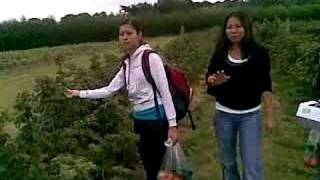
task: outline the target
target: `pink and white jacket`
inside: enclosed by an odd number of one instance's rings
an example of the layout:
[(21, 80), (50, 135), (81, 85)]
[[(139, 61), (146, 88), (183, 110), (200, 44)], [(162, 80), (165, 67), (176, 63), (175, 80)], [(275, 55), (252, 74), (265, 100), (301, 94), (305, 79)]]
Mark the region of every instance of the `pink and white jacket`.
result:
[[(127, 82), (127, 89), (129, 97), (129, 100), (133, 103), (134, 111), (138, 112), (155, 107), (153, 90), (151, 85), (146, 79), (143, 73), (142, 68), (142, 61), (141, 61), (144, 50), (151, 50), (151, 48), (148, 44), (144, 44), (139, 47), (129, 58), (125, 59), (124, 63), (126, 64), (126, 73), (123, 72), (124, 68), (122, 67), (109, 84), (108, 86), (99, 89), (89, 90), (80, 90), (80, 98), (90, 98), (95, 99), (108, 97), (112, 95), (125, 86), (125, 82)], [(157, 96), (159, 105), (163, 104), (166, 116), (169, 122), (169, 126), (176, 126), (176, 114), (168, 84), (166, 75), (162, 59), (158, 54), (151, 53), (149, 57), (150, 63), (150, 68), (151, 74), (153, 78), (158, 89)]]

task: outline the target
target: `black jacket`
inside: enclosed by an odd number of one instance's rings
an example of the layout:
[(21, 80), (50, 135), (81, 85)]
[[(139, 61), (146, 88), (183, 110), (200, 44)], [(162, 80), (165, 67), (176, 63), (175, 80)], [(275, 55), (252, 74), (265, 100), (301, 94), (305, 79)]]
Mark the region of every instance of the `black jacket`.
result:
[(215, 96), (217, 102), (224, 106), (237, 110), (244, 110), (256, 107), (261, 103), (261, 98), (262, 92), (267, 91), (272, 91), (270, 71), (270, 59), (269, 54), (267, 50), (261, 46), (258, 45), (253, 48), (248, 58), (248, 61), (240, 64), (235, 64), (228, 60), (228, 52), (215, 52), (212, 57), (209, 64), (208, 69), (206, 76), (206, 83), (207, 81), (207, 77), (212, 74), (217, 72), (219, 70), (224, 70), (225, 74), (231, 77), (229, 81), (221, 85), (213, 87), (208, 85), (207, 92), (211, 95)]

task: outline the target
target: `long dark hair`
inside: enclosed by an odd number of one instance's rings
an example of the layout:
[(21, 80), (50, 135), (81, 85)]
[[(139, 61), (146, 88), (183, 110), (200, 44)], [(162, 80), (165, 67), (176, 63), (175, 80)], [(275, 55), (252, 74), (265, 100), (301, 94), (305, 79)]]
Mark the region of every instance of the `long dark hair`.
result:
[(252, 23), (248, 16), (245, 13), (238, 11), (230, 13), (224, 20), (224, 25), (217, 43), (216, 46), (215, 52), (218, 53), (226, 53), (231, 45), (232, 44), (228, 38), (227, 37), (226, 33), (227, 23), (230, 18), (233, 17), (238, 18), (245, 30), (245, 35), (243, 39), (241, 41), (241, 50), (242, 58), (246, 58), (252, 54), (253, 49), (256, 45), (256, 44), (253, 33), (252, 27)]

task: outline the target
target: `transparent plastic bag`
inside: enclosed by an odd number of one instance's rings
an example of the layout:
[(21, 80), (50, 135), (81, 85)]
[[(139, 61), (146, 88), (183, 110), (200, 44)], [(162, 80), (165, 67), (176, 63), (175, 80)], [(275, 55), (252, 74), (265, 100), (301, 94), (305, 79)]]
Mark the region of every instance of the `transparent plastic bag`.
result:
[(315, 130), (311, 130), (309, 133), (309, 135), (308, 139), (306, 143), (305, 149), (304, 162), (305, 166), (310, 167), (315, 167), (319, 165), (320, 163), (319, 155), (320, 151), (319, 147), (320, 139), (320, 132)]
[(192, 180), (193, 172), (191, 163), (187, 160), (181, 147), (179, 143), (173, 144), (171, 140), (169, 138), (169, 140), (165, 142), (166, 150), (158, 176), (158, 180)]

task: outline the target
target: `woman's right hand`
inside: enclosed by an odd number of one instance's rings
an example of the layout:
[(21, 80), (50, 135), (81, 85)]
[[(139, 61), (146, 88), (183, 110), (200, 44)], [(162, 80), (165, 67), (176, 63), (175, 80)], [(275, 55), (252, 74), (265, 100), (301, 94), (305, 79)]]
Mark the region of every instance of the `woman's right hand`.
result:
[(210, 86), (217, 86), (222, 84), (226, 82), (230, 79), (230, 76), (228, 76), (224, 73), (223, 69), (222, 71), (217, 71), (217, 72), (213, 74), (208, 76), (207, 81)]
[(168, 134), (168, 139), (169, 137), (172, 141), (174, 145), (175, 144), (178, 142), (179, 138), (179, 131), (177, 126), (172, 126), (174, 127), (169, 127)]
[(79, 97), (80, 95), (80, 91), (78, 90), (72, 90), (68, 89), (64, 91), (65, 96), (69, 98), (75, 97)]

